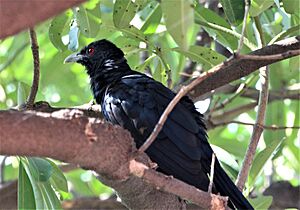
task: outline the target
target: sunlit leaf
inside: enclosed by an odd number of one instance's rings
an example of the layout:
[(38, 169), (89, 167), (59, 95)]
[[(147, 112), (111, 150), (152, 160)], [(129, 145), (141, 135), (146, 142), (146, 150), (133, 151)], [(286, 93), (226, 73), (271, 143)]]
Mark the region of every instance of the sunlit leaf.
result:
[[(203, 5), (197, 4), (195, 10), (195, 18), (196, 22), (198, 21), (202, 21), (206, 23), (211, 23), (222, 27), (228, 29), (226, 30), (231, 30), (230, 26), (226, 21), (226, 20), (217, 14), (213, 11), (204, 7)], [(225, 46), (229, 47), (233, 50), (237, 48), (238, 38), (233, 36), (229, 34), (224, 30), (218, 29), (212, 29), (208, 27), (204, 27), (205, 29), (209, 34), (211, 36), (215, 38), (221, 43)]]
[(165, 69), (160, 59), (158, 59), (157, 65), (154, 70), (153, 74), (153, 78), (158, 81), (159, 81), (164, 84), (166, 84), (167, 79), (167, 75), (166, 74)]
[(63, 51), (67, 49), (66, 45), (63, 44), (62, 39), (62, 33), (66, 25), (69, 18), (68, 17), (65, 12), (60, 15), (55, 17), (52, 21), (49, 28), (49, 38), (52, 43), (58, 50)]
[(144, 33), (145, 34), (151, 34), (155, 33), (156, 30), (160, 22), (162, 17), (162, 13), (160, 4), (156, 2), (152, 2), (149, 4), (150, 10), (151, 8), (150, 12), (141, 29)]
[(187, 57), (196, 62), (201, 63), (204, 69), (207, 70), (212, 67), (220, 63), (225, 60), (225, 57), (224, 56), (209, 48), (198, 46), (191, 46), (188, 51), (183, 50), (179, 48), (174, 48), (173, 50), (180, 53), (184, 54)]
[(250, 185), (251, 187), (254, 183), (256, 178), (259, 174), (267, 161), (269, 159), (273, 156), (272, 155), (276, 149), (283, 140), (284, 139), (272, 139), (274, 140), (270, 143), (272, 144), (267, 145), (267, 147), (256, 155), (253, 161), (250, 171), (249, 175), (250, 179)]
[(79, 169), (78, 169), (70, 172), (66, 173), (66, 177), (68, 181), (72, 183), (72, 185), (73, 189), (80, 193), (80, 195), (85, 196), (99, 196), (99, 194), (97, 194), (92, 190), (90, 188), (88, 184), (81, 179), (81, 175), (86, 171)]
[[(87, 37), (92, 37), (92, 38), (96, 36), (100, 28), (101, 21), (99, 18), (101, 17), (98, 17), (94, 16), (91, 12), (87, 11), (83, 6), (78, 6), (73, 9), (73, 12), (76, 18), (79, 30), (83, 34)], [(96, 6), (95, 11), (97, 11), (99, 14), (100, 12), (100, 8), (97, 8)]]
[(114, 7), (113, 17), (114, 25), (118, 28), (124, 28), (129, 26), (131, 21), (135, 15), (139, 5), (134, 2), (133, 2), (130, 0), (116, 0)]
[(193, 4), (191, 0), (162, 0), (161, 5), (163, 14), (164, 14), (166, 20), (166, 26), (168, 31), (174, 39), (181, 49), (182, 48), (183, 50), (187, 50), (189, 46), (188, 45), (189, 41), (188, 38), (187, 33), (191, 30), (194, 19), (194, 8)]
[(251, 3), (250, 9), (249, 12), (250, 16), (254, 17), (257, 16), (263, 12), (267, 9), (271, 7), (274, 3), (274, 0), (252, 0)]
[(146, 43), (148, 43), (148, 39), (147, 36), (146, 36), (139, 30), (135, 27), (131, 25), (125, 28), (120, 29), (120, 30), (124, 35), (124, 36), (134, 39), (138, 41), (142, 41)]
[(0, 72), (9, 66), (17, 57), (18, 56), (28, 47), (29, 47), (29, 43), (28, 36), (25, 36), (24, 33), (21, 33), (21, 34), (14, 36), (12, 42), (7, 50), (10, 53), (6, 53), (5, 55), (5, 59), (3, 58), (1, 58), (0, 68)]

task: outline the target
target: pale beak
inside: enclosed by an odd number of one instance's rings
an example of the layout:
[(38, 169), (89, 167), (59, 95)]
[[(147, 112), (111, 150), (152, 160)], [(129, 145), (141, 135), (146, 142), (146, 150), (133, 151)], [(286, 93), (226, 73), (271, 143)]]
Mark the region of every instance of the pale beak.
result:
[(72, 54), (65, 58), (64, 63), (68, 63), (81, 61), (83, 58), (83, 56), (82, 55), (78, 53), (73, 53), (75, 54)]

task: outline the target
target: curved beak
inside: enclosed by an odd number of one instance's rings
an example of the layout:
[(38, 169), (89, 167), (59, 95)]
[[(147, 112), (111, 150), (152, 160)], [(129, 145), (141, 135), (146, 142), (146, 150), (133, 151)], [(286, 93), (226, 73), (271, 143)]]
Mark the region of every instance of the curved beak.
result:
[(73, 53), (75, 54), (72, 54), (65, 58), (64, 63), (78, 62), (78, 61), (82, 60), (83, 57), (84, 56), (78, 53)]

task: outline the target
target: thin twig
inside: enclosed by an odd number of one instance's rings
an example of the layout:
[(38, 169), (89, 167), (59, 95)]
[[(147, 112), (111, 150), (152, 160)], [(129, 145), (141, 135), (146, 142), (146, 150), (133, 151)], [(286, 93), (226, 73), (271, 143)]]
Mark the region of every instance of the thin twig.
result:
[(34, 68), (33, 75), (33, 79), (31, 89), (29, 96), (27, 100), (26, 107), (28, 108), (32, 108), (35, 100), (36, 95), (38, 90), (40, 73), (40, 69), (39, 52), (39, 47), (37, 41), (35, 30), (32, 28), (31, 27), (29, 31), (30, 33), (31, 47), (32, 51)]
[[(277, 130), (294, 129), (300, 129), (300, 126), (285, 126), (271, 125), (267, 126), (269, 125), (262, 125), (260, 126), (264, 128), (264, 129), (273, 130)], [(216, 124), (212, 122), (210, 123), (212, 123), (214, 127), (223, 126), (230, 124), (237, 124), (253, 126), (257, 125), (254, 123), (252, 123), (237, 121), (234, 120), (232, 121), (221, 122)]]
[(211, 193), (212, 191), (213, 184), (214, 174), (215, 159), (215, 153), (213, 153), (212, 156), (211, 168), (210, 175), (210, 181), (208, 189), (208, 192)]
[[(260, 76), (261, 88), (259, 97), (258, 108), (255, 125), (254, 124), (253, 132), (251, 138), (250, 143), (247, 150), (241, 171), (239, 172), (237, 180), (237, 187), (242, 191), (249, 173), (250, 168), (253, 161), (255, 152), (261, 135), (263, 131), (263, 126), (265, 119), (266, 111), (268, 100), (269, 89), (268, 66), (267, 66), (260, 68)], [(260, 36), (261, 44), (263, 47), (265, 44), (265, 40), (264, 40), (262, 28), (258, 17), (255, 17), (255, 23)]]
[[(214, 67), (208, 71), (203, 73), (197, 78), (190, 83), (190, 84), (186, 86), (182, 86), (180, 90), (179, 90), (177, 94), (169, 104), (161, 116), (159, 120), (151, 134), (147, 139), (143, 145), (139, 148), (138, 153), (143, 152), (149, 147), (156, 138), (159, 133), (161, 130), (168, 116), (173, 109), (183, 96), (187, 94), (189, 91), (193, 90), (196, 86), (200, 86), (201, 84), (202, 83), (207, 81), (206, 78), (212, 78), (216, 75), (222, 70), (227, 68), (232, 65), (237, 63), (239, 59), (240, 58), (233, 58), (235, 59), (230, 59)], [(281, 55), (283, 54), (279, 54), (277, 55)]]
[(300, 55), (300, 49), (296, 49), (298, 50), (290, 50), (280, 54), (268, 55), (236, 55), (239, 59), (252, 60), (262, 61), (269, 60), (274, 60), (281, 59), (292, 56)]
[(0, 65), (0, 72), (2, 71), (10, 65), (18, 56), (27, 46), (30, 43), (28, 42), (24, 42), (26, 43), (22, 43), (24, 44), (16, 50), (13, 54), (9, 56), (6, 62), (6, 63)]
[[(217, 105), (221, 99), (221, 98), (222, 97), (218, 96), (214, 103), (211, 107), (209, 111), (209, 113), (213, 113), (216, 109), (217, 107)], [(210, 118), (210, 114), (209, 115)]]
[(245, 31), (247, 23), (247, 17), (249, 12), (250, 4), (250, 0), (245, 0), (245, 9), (243, 21), (242, 30), (241, 36), (239, 40), (238, 48), (236, 52), (236, 55), (240, 55), (239, 54), (243, 46), (244, 41)]
[(219, 110), (224, 108), (226, 105), (230, 103), (235, 99), (242, 94), (249, 88), (249, 84), (256, 78), (256, 74), (254, 75), (253, 75), (245, 82), (240, 84), (235, 93), (235, 94), (230, 97), (227, 98), (223, 101), (216, 107), (215, 106), (215, 110)]
[(161, 116), (153, 131), (142, 146), (139, 148), (138, 153), (142, 153), (143, 152), (151, 145), (158, 135), (167, 119), (168, 116), (176, 105), (184, 95), (185, 95), (190, 91), (196, 86), (202, 82), (209, 76), (210, 76), (218, 71), (223, 67), (233, 61), (234, 60), (230, 60), (226, 62), (225, 62), (214, 67), (210, 70), (201, 74), (200, 76), (193, 81), (188, 85), (186, 86), (182, 86), (178, 93), (176, 95), (169, 104)]

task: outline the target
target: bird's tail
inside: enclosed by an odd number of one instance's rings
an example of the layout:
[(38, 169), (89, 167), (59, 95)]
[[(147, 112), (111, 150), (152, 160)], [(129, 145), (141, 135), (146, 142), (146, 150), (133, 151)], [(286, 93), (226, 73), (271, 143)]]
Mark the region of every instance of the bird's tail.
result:
[(219, 162), (217, 161), (216, 161), (214, 169), (215, 170), (214, 175), (214, 184), (218, 192), (222, 195), (228, 196), (229, 198), (229, 206), (233, 207), (232, 206), (232, 203), (236, 209), (249, 209), (251, 210), (254, 209), (248, 201), (243, 195), (241, 192), (232, 181), (230, 178), (221, 167)]

